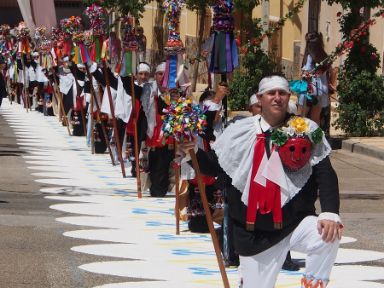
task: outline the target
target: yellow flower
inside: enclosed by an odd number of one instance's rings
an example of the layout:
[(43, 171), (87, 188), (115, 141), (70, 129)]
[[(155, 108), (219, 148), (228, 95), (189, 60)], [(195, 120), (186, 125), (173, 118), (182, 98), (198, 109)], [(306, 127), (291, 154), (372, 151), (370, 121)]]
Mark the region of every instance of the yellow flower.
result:
[(294, 117), (290, 122), (290, 126), (295, 129), (295, 130), (297, 134), (301, 134), (307, 132), (309, 128), (307, 123), (304, 118), (300, 117)]

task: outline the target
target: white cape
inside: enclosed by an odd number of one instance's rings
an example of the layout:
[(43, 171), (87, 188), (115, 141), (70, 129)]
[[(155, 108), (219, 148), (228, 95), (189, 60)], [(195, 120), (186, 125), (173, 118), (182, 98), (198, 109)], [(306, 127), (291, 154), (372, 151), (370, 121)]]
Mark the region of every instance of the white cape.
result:
[[(253, 165), (254, 148), (256, 141), (256, 135), (268, 130), (270, 127), (259, 114), (253, 117), (249, 117), (237, 121), (224, 130), (223, 134), (216, 140), (212, 147), (218, 157), (219, 163), (223, 169), (232, 180), (232, 185), (238, 189), (242, 194), (242, 201), (246, 206), (248, 203), (248, 196), (251, 178), (252, 165)], [(283, 206), (291, 200), (302, 188), (305, 185), (312, 173), (312, 167), (328, 156), (331, 152), (331, 148), (324, 135), (321, 143), (313, 146), (310, 161), (302, 168), (299, 171), (293, 172), (283, 168), (280, 158), (277, 152), (273, 152), (269, 159), (264, 155), (258, 172), (253, 180), (264, 186), (267, 179), (281, 186), (281, 205)], [(310, 131), (314, 131), (318, 127), (316, 123), (308, 119), (310, 124)]]

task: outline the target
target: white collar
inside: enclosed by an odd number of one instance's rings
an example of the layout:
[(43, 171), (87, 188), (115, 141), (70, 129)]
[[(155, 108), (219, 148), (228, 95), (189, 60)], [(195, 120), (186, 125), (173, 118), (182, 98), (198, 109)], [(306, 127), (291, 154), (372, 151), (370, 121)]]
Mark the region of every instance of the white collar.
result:
[(259, 119), (259, 124), (262, 131), (265, 132), (272, 128), (261, 115)]

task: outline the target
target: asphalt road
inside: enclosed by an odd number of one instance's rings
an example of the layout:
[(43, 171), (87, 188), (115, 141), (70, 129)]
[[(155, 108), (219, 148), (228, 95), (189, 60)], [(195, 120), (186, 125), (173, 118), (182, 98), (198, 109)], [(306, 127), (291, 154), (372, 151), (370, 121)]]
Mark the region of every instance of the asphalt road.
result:
[[(49, 186), (35, 182), (26, 162), (21, 156), (29, 154), (27, 150), (18, 146), (13, 131), (0, 114), (0, 270), (0, 287), (16, 288), (21, 287), (90, 287), (108, 283), (121, 282), (121, 278), (90, 273), (77, 268), (81, 264), (98, 261), (108, 261), (113, 259), (106, 257), (99, 257), (71, 251), (71, 247), (90, 243), (90, 241), (64, 237), (62, 233), (74, 228), (69, 225), (54, 221), (59, 217), (68, 215), (48, 208), (53, 202), (43, 198), (43, 194), (38, 190)], [(332, 156), (332, 163), (339, 177), (341, 192), (341, 216), (345, 225), (345, 234), (359, 240), (345, 245), (346, 248), (354, 248), (379, 251), (384, 252), (383, 231), (384, 233), (384, 161), (378, 161), (374, 159), (349, 153), (338, 149)], [(384, 266), (384, 259), (364, 264), (367, 265)]]

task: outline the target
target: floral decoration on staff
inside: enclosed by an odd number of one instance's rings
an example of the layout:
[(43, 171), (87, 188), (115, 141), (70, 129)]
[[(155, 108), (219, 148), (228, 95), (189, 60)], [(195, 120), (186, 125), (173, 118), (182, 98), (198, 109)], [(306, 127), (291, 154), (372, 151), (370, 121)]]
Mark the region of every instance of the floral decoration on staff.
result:
[(171, 101), (170, 105), (162, 111), (166, 114), (162, 116), (163, 124), (162, 130), (164, 134), (165, 139), (172, 137), (178, 142), (188, 141), (192, 141), (197, 135), (203, 133), (206, 126), (206, 117), (203, 110), (201, 109), (199, 105), (192, 103), (192, 99), (180, 97), (177, 101)]
[(72, 37), (74, 34), (79, 32), (81, 28), (81, 18), (78, 16), (71, 16), (71, 17), (60, 20), (60, 27), (62, 32), (63, 40), (63, 55), (67, 55), (67, 56), (71, 55), (72, 51)]
[(18, 44), (18, 52), (27, 54), (31, 52), (30, 43), (29, 44), (30, 33), (30, 29), (27, 27), (26, 26), (24, 22), (20, 22), (17, 28), (16, 29), (16, 37), (19, 43)]
[(105, 17), (106, 13), (106, 10), (102, 7), (94, 3), (90, 6), (86, 8), (85, 13), (85, 14), (90, 20), (90, 27), (92, 31), (94, 36), (104, 35), (105, 33), (105, 29), (104, 29), (106, 21)]
[(74, 33), (80, 31), (81, 27), (81, 18), (78, 16), (71, 16), (71, 17), (60, 20), (60, 24), (61, 30), (65, 35), (66, 38), (70, 38)]

